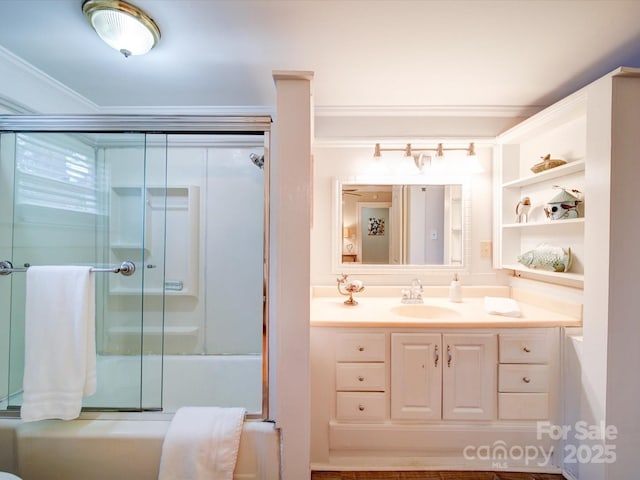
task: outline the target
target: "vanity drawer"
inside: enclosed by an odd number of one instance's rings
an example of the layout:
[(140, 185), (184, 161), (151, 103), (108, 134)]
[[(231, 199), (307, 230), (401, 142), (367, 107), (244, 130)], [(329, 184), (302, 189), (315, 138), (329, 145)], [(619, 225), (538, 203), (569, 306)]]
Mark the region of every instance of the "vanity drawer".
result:
[(385, 393), (363, 393), (337, 392), (337, 406), (336, 417), (338, 420), (357, 421), (383, 421), (385, 418), (386, 406)]
[(547, 363), (549, 360), (549, 338), (547, 334), (543, 333), (530, 333), (526, 334), (499, 334), (499, 351), (500, 363)]
[(545, 365), (513, 364), (501, 364), (499, 367), (499, 392), (549, 392), (549, 367)]
[(499, 419), (504, 420), (538, 420), (548, 418), (549, 414), (549, 402), (547, 393), (499, 393)]
[(336, 390), (361, 391), (385, 391), (386, 387), (385, 368), (385, 363), (339, 363), (336, 367)]
[(349, 334), (345, 333), (337, 336), (336, 355), (337, 362), (381, 361), (385, 361), (386, 346), (385, 333), (357, 333)]

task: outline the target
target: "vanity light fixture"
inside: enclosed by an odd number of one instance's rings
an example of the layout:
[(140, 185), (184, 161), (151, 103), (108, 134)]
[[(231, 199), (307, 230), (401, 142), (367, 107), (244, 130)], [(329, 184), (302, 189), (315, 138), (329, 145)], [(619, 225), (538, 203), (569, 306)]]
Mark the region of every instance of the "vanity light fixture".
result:
[(382, 156), (381, 152), (390, 151), (396, 151), (403, 152), (405, 158), (413, 158), (416, 167), (421, 171), (425, 170), (424, 158), (432, 158), (429, 156), (425, 156), (424, 152), (435, 152), (436, 159), (443, 159), (446, 151), (466, 151), (470, 161), (469, 168), (464, 169), (469, 173), (477, 173), (483, 171), (477, 160), (474, 143), (470, 142), (468, 147), (444, 147), (442, 143), (438, 143), (436, 147), (413, 147), (411, 143), (407, 143), (405, 147), (387, 148), (382, 148), (379, 143), (375, 144), (373, 157), (378, 158)]
[(82, 5), (82, 10), (89, 22), (101, 39), (111, 47), (119, 51), (126, 57), (133, 55), (142, 55), (148, 52), (159, 42), (161, 34), (157, 24), (143, 11), (137, 7), (121, 0), (86, 0)]

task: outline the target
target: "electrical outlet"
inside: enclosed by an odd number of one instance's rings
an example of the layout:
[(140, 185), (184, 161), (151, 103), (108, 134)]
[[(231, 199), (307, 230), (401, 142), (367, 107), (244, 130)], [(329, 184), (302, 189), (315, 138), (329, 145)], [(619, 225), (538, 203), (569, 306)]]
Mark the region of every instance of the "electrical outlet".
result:
[(482, 241), (484, 242), (480, 242), (480, 257), (483, 258), (491, 258), (492, 242), (488, 241)]

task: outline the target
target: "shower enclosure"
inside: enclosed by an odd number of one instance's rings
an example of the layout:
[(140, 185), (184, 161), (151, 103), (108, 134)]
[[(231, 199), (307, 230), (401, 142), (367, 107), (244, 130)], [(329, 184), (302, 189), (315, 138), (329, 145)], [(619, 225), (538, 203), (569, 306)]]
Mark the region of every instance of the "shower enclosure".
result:
[(184, 117), (104, 116), (74, 117), (0, 116), (0, 261), (9, 262), (0, 267), (0, 411), (12, 411), (20, 408), (24, 357), (26, 269), (31, 265), (89, 265), (108, 269), (130, 261), (136, 266), (133, 276), (95, 272), (96, 298), (97, 393), (84, 399), (83, 409), (138, 411), (147, 410), (173, 411), (182, 405), (244, 406), (251, 416), (267, 417), (266, 338), (268, 187), (269, 117)]

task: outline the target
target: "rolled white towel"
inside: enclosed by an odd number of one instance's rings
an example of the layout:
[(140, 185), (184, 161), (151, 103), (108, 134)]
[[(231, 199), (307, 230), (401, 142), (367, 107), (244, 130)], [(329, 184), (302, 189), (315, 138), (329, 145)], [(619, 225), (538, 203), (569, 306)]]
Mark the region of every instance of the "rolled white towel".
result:
[(489, 314), (513, 317), (521, 317), (521, 312), (518, 303), (514, 299), (505, 297), (487, 297), (485, 299), (485, 309)]

